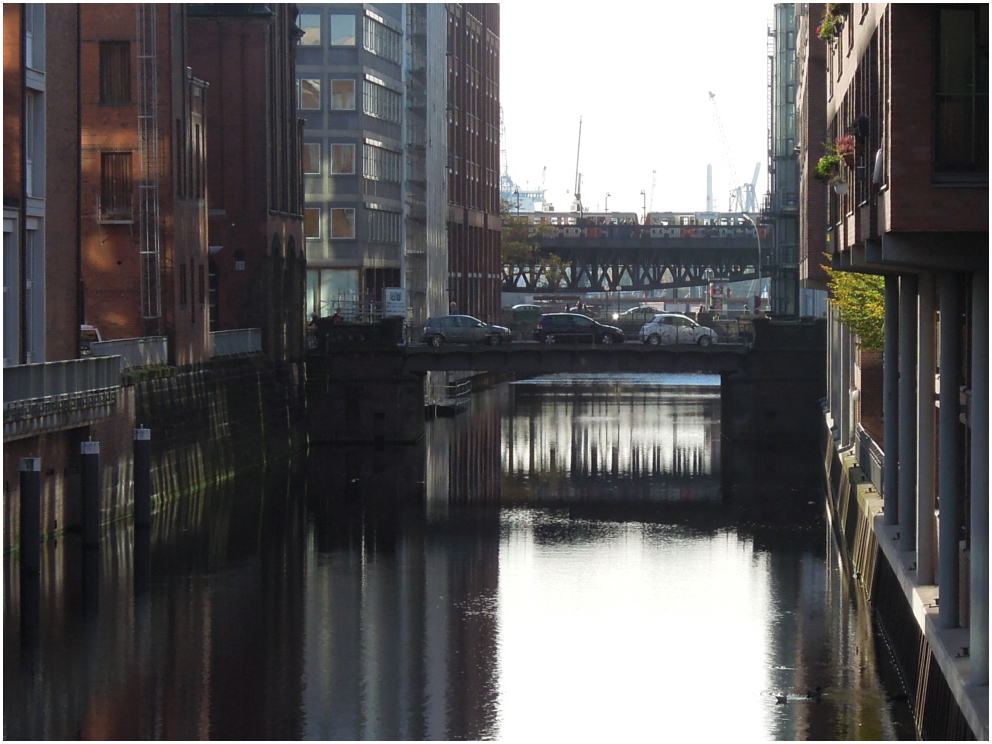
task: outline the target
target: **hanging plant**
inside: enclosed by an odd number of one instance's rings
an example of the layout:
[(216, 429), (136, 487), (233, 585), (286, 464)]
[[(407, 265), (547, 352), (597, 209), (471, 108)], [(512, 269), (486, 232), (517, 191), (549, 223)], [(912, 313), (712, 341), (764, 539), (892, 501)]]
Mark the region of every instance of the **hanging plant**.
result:
[(884, 280), (883, 276), (834, 270), (831, 266), (823, 265), (828, 277), (829, 302), (839, 311), (839, 321), (847, 325), (858, 337), (861, 350), (884, 349)]
[(852, 135), (845, 135), (835, 139), (834, 150), (843, 160), (848, 167), (853, 167), (854, 163), (855, 149), (855, 137)]
[(842, 158), (835, 153), (828, 153), (821, 157), (816, 166), (813, 175), (816, 180), (827, 182), (832, 182), (838, 178), (840, 165)]
[(828, 9), (825, 13), (820, 26), (816, 32), (819, 38), (831, 44), (840, 33), (843, 27), (843, 16), (833, 14)]
[(827, 3), (827, 12), (832, 15), (837, 16), (847, 16), (850, 12), (852, 3)]

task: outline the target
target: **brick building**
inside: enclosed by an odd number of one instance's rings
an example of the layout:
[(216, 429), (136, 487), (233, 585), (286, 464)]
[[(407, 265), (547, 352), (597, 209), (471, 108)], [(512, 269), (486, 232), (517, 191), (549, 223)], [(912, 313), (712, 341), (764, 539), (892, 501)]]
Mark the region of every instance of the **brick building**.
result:
[(263, 348), (274, 355), (298, 358), (302, 354), (305, 266), (301, 156), (302, 124), (297, 117), (294, 90), (297, 38), (296, 5), (213, 4), (188, 6), (188, 64), (209, 87), (210, 115), (207, 119), (207, 188), (209, 207), (209, 266), (210, 330), (262, 327)]
[[(884, 276), (885, 331), (882, 376), (884, 448), (858, 423), (856, 401), (871, 391), (857, 389), (858, 339), (832, 315), (828, 344), (828, 416), (839, 453), (850, 449), (883, 495), (884, 515), (873, 526), (895, 579), (891, 585), (911, 611), (893, 646), (915, 703), (918, 730), (924, 738), (988, 738), (988, 381), (988, 5), (902, 4), (854, 4), (811, 6), (808, 28), (817, 28), (826, 52), (825, 68), (816, 70), (816, 55), (806, 55), (806, 76), (824, 75), (826, 132), (816, 131), (814, 116), (807, 116), (805, 169), (826, 153), (820, 142), (834, 143), (841, 158), (835, 166), (828, 157), (829, 183), (808, 182), (805, 193), (813, 216), (821, 193), (825, 196), (826, 245), (833, 268)], [(818, 226), (809, 220), (810, 247)]]
[(448, 4), (448, 63), (449, 231), (449, 295), (460, 311), (492, 321), (499, 321), (501, 310), (501, 230), (499, 180), (500, 157), (499, 60), (499, 4)]
[(173, 4), (151, 5), (101, 4), (81, 6), (80, 84), (81, 150), (80, 212), (84, 321), (99, 327), (104, 339), (167, 336), (170, 362), (181, 365), (201, 361), (209, 355), (207, 288), (206, 160), (206, 84), (191, 75), (185, 60), (185, 6)]

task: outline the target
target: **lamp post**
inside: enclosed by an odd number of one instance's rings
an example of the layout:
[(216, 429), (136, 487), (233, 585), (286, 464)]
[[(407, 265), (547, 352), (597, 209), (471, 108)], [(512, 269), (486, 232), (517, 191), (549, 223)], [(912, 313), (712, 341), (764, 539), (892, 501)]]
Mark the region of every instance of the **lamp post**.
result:
[(520, 197), (519, 190), (516, 190), (513, 192), (516, 197), (516, 203), (517, 215), (519, 219), (520, 207)]
[(757, 225), (751, 216), (746, 213), (742, 213), (745, 218), (751, 223), (755, 230), (758, 248), (758, 255), (757, 268), (759, 285), (758, 288), (758, 297), (761, 298), (762, 290), (761, 255), (761, 249), (760, 234)]
[(646, 219), (646, 194), (645, 190), (640, 190), (640, 194), (642, 197), (642, 225)]
[(611, 195), (608, 191), (605, 196), (604, 205), (604, 211), (608, 213), (608, 199)]

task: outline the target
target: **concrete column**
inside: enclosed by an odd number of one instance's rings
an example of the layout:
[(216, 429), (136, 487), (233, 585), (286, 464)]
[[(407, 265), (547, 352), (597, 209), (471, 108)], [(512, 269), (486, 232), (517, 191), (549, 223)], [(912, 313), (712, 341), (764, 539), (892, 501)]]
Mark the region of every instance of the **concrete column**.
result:
[(918, 278), (917, 389), (917, 439), (916, 443), (917, 523), (917, 538), (916, 543), (918, 580), (920, 584), (934, 584), (936, 579), (935, 507), (936, 446), (935, 385), (936, 364), (935, 341), (935, 316), (934, 277), (932, 273), (921, 273)]
[(959, 388), (962, 380), (961, 349), (960, 297), (958, 275), (948, 272), (940, 275), (940, 393), (938, 479), (939, 506), (940, 510), (938, 573), (939, 598), (939, 625), (943, 628), (954, 628), (960, 625), (960, 603), (959, 530), (961, 519), (962, 487), (960, 457), (962, 442), (960, 422)]
[(884, 521), (887, 526), (897, 524), (899, 519), (898, 500), (898, 444), (899, 440), (898, 415), (899, 295), (899, 280), (896, 274), (885, 275), (885, 309), (883, 365), (883, 422), (884, 446), (883, 487)]
[(133, 430), (133, 453), (134, 487), (133, 491), (134, 507), (134, 523), (136, 527), (151, 527), (151, 453), (150, 430), (145, 428), (138, 428)]
[(916, 548), (916, 448), (917, 444), (916, 427), (917, 331), (918, 322), (917, 293), (917, 278), (915, 274), (905, 274), (900, 277), (899, 374), (899, 420), (900, 424), (899, 451), (899, 520), (900, 548), (906, 552)]
[(972, 326), (972, 389), (970, 413), (971, 435), (971, 520), (970, 581), (970, 659), (971, 665), (970, 684), (974, 686), (989, 685), (989, 604), (989, 443), (988, 430), (989, 396), (988, 391), (989, 375), (988, 272), (974, 272), (972, 284), (973, 291), (971, 312)]

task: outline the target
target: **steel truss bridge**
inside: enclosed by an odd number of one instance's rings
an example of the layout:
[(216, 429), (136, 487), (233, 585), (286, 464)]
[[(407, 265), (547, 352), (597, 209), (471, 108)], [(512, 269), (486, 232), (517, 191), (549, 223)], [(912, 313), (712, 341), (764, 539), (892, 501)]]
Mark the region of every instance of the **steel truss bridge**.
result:
[(763, 275), (769, 275), (771, 236), (761, 242), (762, 260), (758, 261), (759, 241), (753, 229), (701, 228), (692, 231), (636, 225), (616, 225), (605, 228), (576, 228), (561, 230), (557, 236), (540, 238), (539, 256), (553, 255), (561, 259), (563, 271), (557, 276), (548, 275), (547, 264), (538, 260), (536, 265), (504, 265), (502, 291), (524, 293), (557, 291), (588, 292), (655, 290), (705, 285), (713, 281), (730, 282), (757, 279), (759, 264)]

